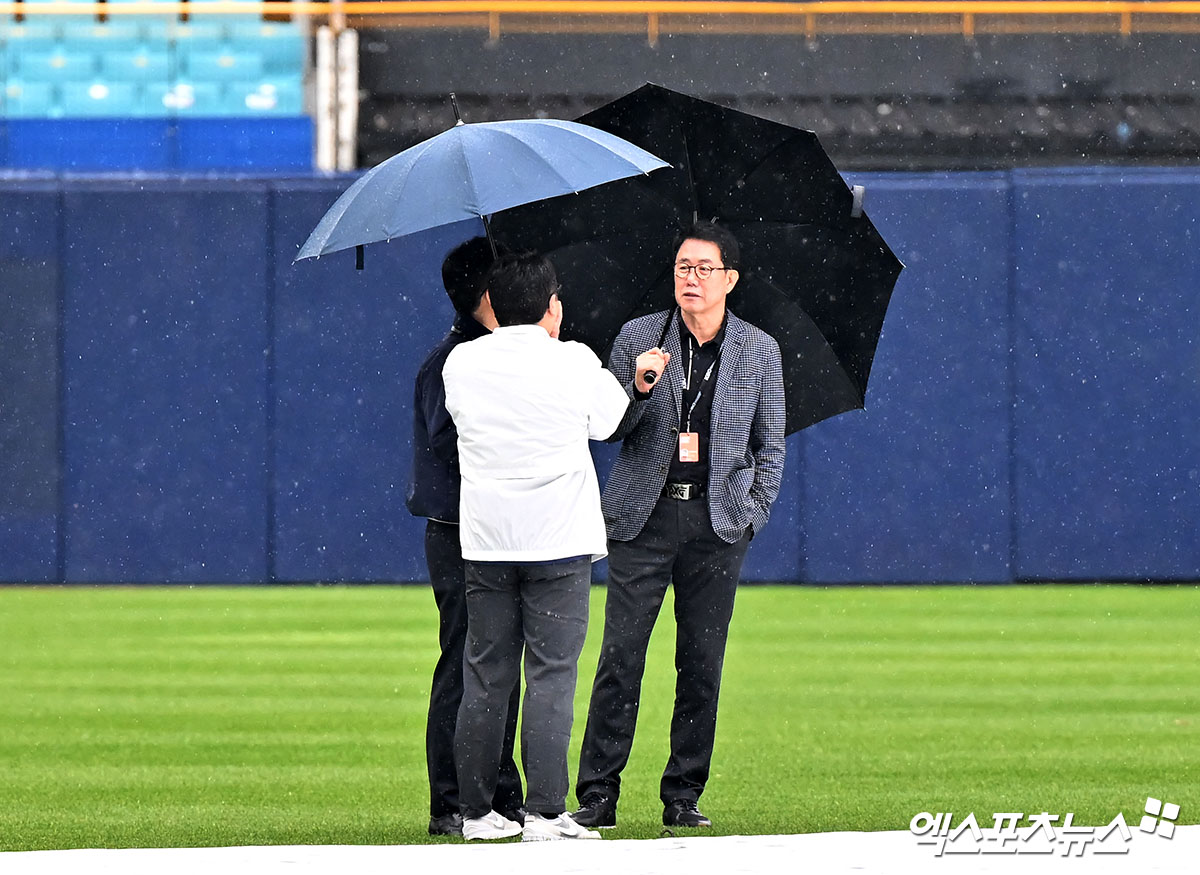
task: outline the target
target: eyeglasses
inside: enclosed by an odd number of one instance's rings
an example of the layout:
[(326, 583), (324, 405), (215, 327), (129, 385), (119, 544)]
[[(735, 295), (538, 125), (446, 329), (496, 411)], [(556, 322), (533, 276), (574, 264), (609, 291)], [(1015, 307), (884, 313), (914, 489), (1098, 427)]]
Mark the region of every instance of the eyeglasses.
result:
[(677, 278), (686, 279), (691, 271), (695, 271), (697, 278), (702, 280), (710, 277), (715, 270), (727, 271), (733, 269), (726, 267), (716, 267), (706, 264), (693, 265), (683, 262), (677, 262), (674, 268), (674, 274)]

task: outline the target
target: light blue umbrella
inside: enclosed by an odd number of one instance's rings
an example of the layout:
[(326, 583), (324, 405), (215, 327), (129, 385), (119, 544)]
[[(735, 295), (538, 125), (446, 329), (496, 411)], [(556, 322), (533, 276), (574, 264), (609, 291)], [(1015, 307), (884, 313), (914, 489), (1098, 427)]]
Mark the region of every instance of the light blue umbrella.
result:
[(574, 122), (550, 119), (527, 119), (469, 124), (463, 123), (404, 151), (363, 174), (328, 210), (297, 254), (296, 261), (382, 241), (476, 217), (483, 219), (500, 210), (560, 195), (575, 193), (601, 184), (670, 166), (654, 155), (614, 135)]

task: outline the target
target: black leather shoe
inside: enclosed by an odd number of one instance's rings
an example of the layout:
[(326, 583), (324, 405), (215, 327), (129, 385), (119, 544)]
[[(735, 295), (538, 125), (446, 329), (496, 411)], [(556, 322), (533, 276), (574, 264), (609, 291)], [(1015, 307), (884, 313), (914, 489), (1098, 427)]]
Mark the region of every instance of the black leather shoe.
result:
[(580, 802), (580, 808), (570, 816), (578, 825), (589, 828), (610, 828), (616, 826), (616, 799), (605, 793), (598, 791), (592, 791), (584, 794)]
[(430, 836), (449, 835), (461, 836), (462, 832), (463, 819), (459, 813), (454, 813), (435, 817), (431, 817), (428, 828)]
[(691, 800), (674, 800), (665, 806), (663, 814), (663, 824), (667, 826), (686, 827), (694, 828), (699, 827), (712, 827), (712, 821), (700, 812), (696, 802)]

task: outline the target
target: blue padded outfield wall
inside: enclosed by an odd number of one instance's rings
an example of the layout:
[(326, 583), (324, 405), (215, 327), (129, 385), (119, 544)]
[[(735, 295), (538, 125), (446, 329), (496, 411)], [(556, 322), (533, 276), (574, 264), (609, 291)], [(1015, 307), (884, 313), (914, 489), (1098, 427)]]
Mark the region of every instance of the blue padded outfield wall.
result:
[[(451, 316), (437, 277), (441, 254), (473, 229), (459, 226), (367, 249), (365, 271), (355, 272), (352, 252), (292, 265), (297, 247), (350, 179), (49, 177), (0, 180), (0, 580), (38, 582), (423, 581), (422, 524), (404, 511), (413, 375), (424, 353), (443, 333)], [(790, 437), (785, 485), (770, 525), (752, 545), (746, 579), (824, 584), (1044, 580), (1197, 580), (1200, 563), (1200, 170), (1075, 170), (1000, 173), (858, 174), (848, 181), (867, 185), (867, 212), (907, 266), (898, 283), (876, 358), (866, 410), (843, 415)], [(613, 448), (596, 452), (604, 475)]]

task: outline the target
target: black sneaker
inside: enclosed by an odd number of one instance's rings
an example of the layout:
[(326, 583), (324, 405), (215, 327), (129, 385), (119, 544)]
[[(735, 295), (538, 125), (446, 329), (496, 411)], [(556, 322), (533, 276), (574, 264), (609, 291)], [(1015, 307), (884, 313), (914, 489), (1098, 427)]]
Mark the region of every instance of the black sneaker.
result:
[(700, 812), (695, 801), (679, 799), (671, 802), (665, 806), (663, 814), (663, 824), (669, 826), (694, 828), (699, 827), (712, 827), (712, 821)]
[(524, 824), (528, 812), (521, 804), (513, 808), (497, 809), (503, 816), (509, 820), (514, 821), (520, 824)]
[(446, 815), (431, 817), (428, 828), (429, 835), (433, 836), (448, 835), (461, 836), (463, 821), (460, 813), (453, 813)]
[(591, 791), (584, 794), (580, 802), (580, 807), (570, 816), (578, 825), (589, 828), (610, 828), (616, 826), (616, 798), (600, 791)]

